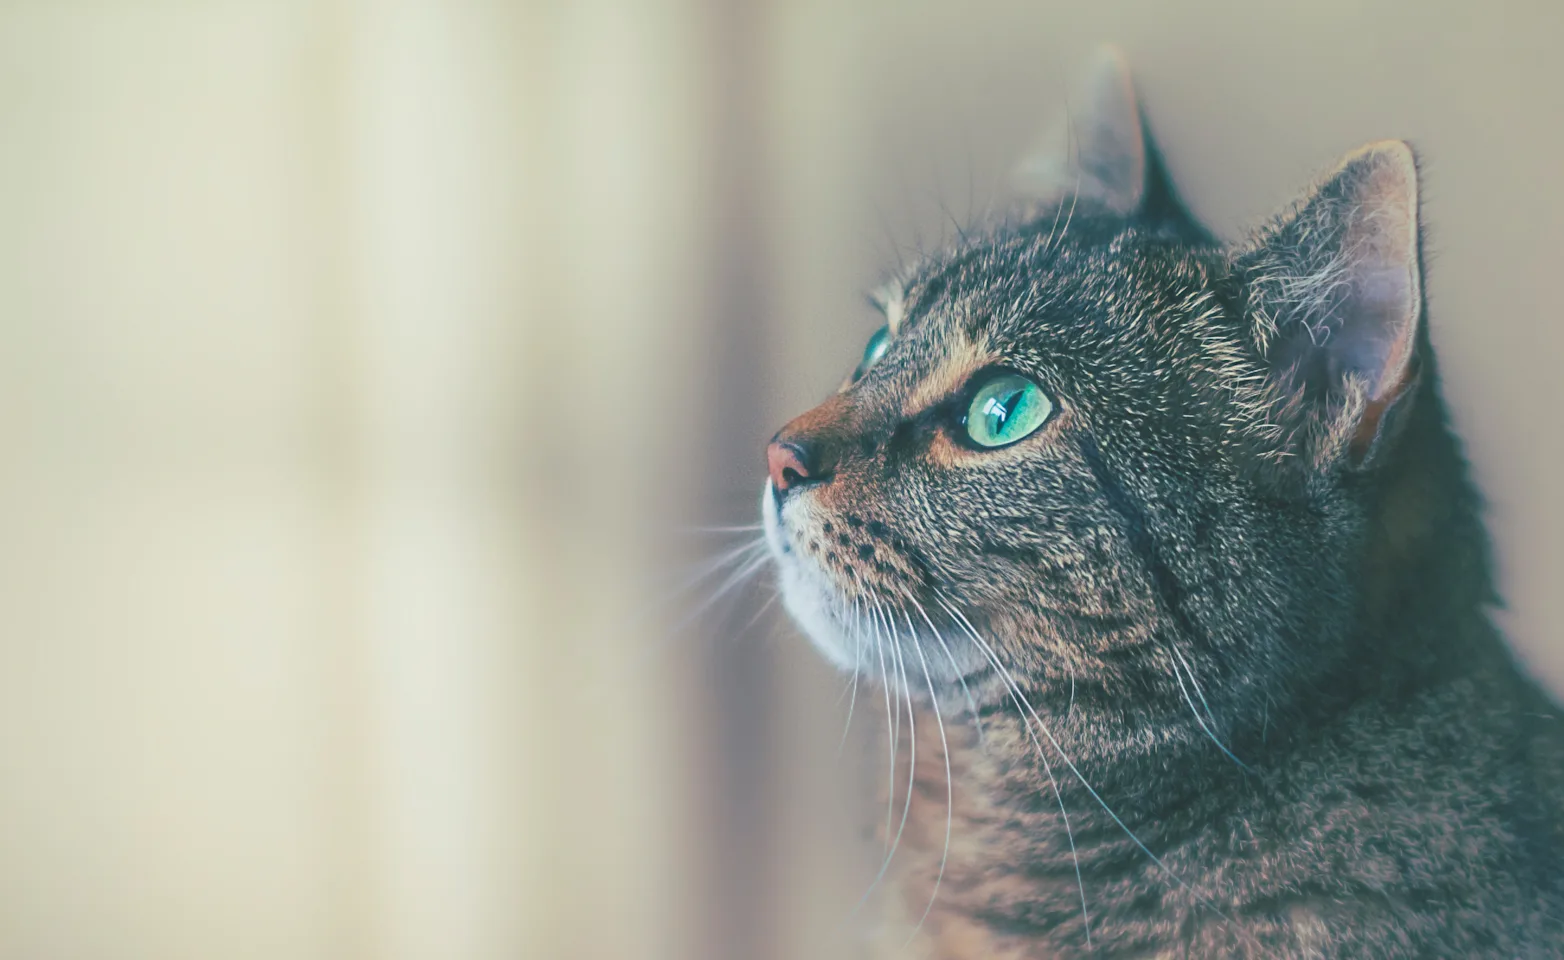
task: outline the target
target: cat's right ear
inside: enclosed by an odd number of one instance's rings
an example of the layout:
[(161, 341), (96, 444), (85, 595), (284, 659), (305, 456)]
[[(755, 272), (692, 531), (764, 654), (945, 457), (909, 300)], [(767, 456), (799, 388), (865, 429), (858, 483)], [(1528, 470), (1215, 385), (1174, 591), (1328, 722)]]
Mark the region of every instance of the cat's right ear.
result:
[(1077, 202), (1095, 206), (1124, 217), (1139, 211), (1146, 197), (1148, 176), (1148, 150), (1138, 102), (1124, 55), (1115, 46), (1098, 47), (1076, 91), (1071, 91), (1070, 108), (1017, 167), (1010, 178), (1014, 190), (1020, 197), (1047, 205)]

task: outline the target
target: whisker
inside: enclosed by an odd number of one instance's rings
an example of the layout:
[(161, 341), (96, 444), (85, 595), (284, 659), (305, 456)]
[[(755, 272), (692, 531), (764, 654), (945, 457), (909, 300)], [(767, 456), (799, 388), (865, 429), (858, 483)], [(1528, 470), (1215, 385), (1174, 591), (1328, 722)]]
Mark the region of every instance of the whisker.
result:
[[(888, 777), (888, 791), (885, 833), (886, 849), (889, 853), (891, 831), (894, 815), (895, 772), (896, 767), (897, 745), (893, 729), (890, 687), (890, 679), (886, 666), (884, 646), (877, 619), (872, 619), (876, 647), (885, 701), (887, 721)], [(877, 616), (879, 607), (878, 601), (871, 601)]]
[(968, 243), (969, 239), (966, 231), (957, 219), (947, 203), (946, 204), (942, 197), (939, 201), (939, 206), (945, 218), (949, 220), (956, 232), (958, 238), (962, 244)]
[[(990, 646), (980, 637), (967, 619), (944, 596), (943, 592), (936, 589), (935, 597), (942, 607), (962, 625), (976, 646), (995, 668), (1017, 708), (1023, 725), (1033, 743), (1056, 797), (1060, 809), (1070, 848), (1082, 905), (1084, 930), (1087, 948), (1091, 949), (1090, 918), (1078, 852), (1073, 836), (1073, 830), (1060, 787), (1043, 748), (1025, 714), (1028, 710), (1047, 735), (1062, 759), (1074, 769), (1071, 763), (1021, 691), (1018, 684)], [(1077, 771), (1077, 778), (1084, 780)]]
[[(843, 680), (842, 689), (837, 698), (837, 705), (840, 705), (841, 701), (849, 697), (849, 692), (853, 689), (852, 678), (851, 676)], [(857, 601), (855, 600), (848, 605), (843, 617), (850, 619), (856, 617), (858, 608)]]
[(680, 534), (698, 535), (711, 534), (737, 534), (741, 533), (754, 534), (763, 530), (763, 524), (755, 523), (753, 524), (706, 526), (696, 526), (681, 528), (675, 531)]
[[(700, 564), (695, 572), (664, 595), (654, 597), (626, 615), (638, 626), (645, 620), (680, 607), (679, 600), (700, 584), (717, 576), (722, 577), (712, 594), (686, 611), (674, 621), (658, 628), (638, 655), (649, 659), (667, 650), (690, 625), (707, 614), (717, 604), (727, 597), (736, 595), (740, 587), (763, 568), (769, 555), (764, 538), (757, 538), (752, 541), (724, 550), (715, 557)], [(742, 629), (753, 625), (753, 620)]]
[[(1194, 894), (1221, 918), (1231, 924), (1233, 919), (1213, 903), (1210, 896), (1194, 890), (1161, 859), (1155, 855), (1106, 803), (1064, 752), (1048, 728), (1022, 694), (1028, 711), (1058, 752), (1061, 759), (1087, 792), (1134, 844), (1161, 870), (1180, 887)], [(959, 610), (950, 610), (952, 614), (961, 620), (979, 643), (975, 631)], [(1241, 928), (1236, 928), (1241, 933), (1254, 938)], [(995, 667), (1003, 668), (996, 660)]]
[(856, 913), (864, 904), (885, 876), (897, 851), (908, 821), (915, 779), (917, 753), (915, 716), (905, 666), (893, 622), (887, 614), (884, 619), (890, 635), (889, 644), (907, 706), (909, 737), (909, 772), (902, 816), (889, 850), (878, 873), (850, 913)]
[(770, 558), (769, 553), (765, 551), (766, 544), (762, 541), (757, 545), (739, 549), (742, 557), (747, 550), (758, 550), (755, 556), (749, 559), (718, 586), (709, 598), (700, 604), (673, 627), (675, 631), (681, 629), (699, 617), (725, 596), (766, 565)]
[[(891, 764), (901, 763), (901, 697), (896, 696), (896, 678), (901, 667), (901, 659), (896, 641), (896, 628), (885, 608), (881, 606), (881, 621), (885, 626), (885, 659), (890, 665), (890, 685), (885, 692), (896, 706), (896, 727), (891, 738), (893, 753)], [(891, 791), (891, 821), (895, 821), (896, 792), (894, 787)], [(895, 834), (901, 837), (901, 829)], [(906, 721), (912, 724), (910, 716)], [(906, 690), (906, 685), (902, 685), (902, 690)]]
[(910, 636), (921, 663), (937, 722), (944, 762), (947, 785), (947, 817), (944, 846), (935, 882), (925, 909), (903, 947), (911, 943), (928, 917), (936, 900), (948, 861), (953, 819), (953, 783), (948, 742), (941, 712), (926, 658), (921, 644), (918, 640), (910, 617), (903, 606), (903, 615), (907, 620)]
[(962, 689), (979, 736), (980, 745), (985, 739), (985, 732), (975, 699), (965, 678), (940, 631), (936, 628), (923, 605), (909, 593), (907, 596), (929, 627), (934, 638), (943, 650)]
[(844, 727), (837, 751), (839, 757), (843, 752), (851, 726), (858, 690), (861, 667), (863, 642), (862, 619), (860, 601), (855, 599), (853, 603), (852, 612), (854, 627), (855, 650), (850, 702)]
[(975, 204), (974, 161), (972, 150), (971, 126), (963, 122), (963, 138), (966, 156), (967, 190), (966, 218), (969, 226), (976, 222), (974, 218), (976, 214)]
[(761, 619), (771, 607), (775, 605), (780, 598), (780, 592), (774, 590), (769, 598), (762, 604), (745, 624), (736, 633), (741, 634), (745, 633)]
[[(1198, 691), (1198, 684), (1194, 678), (1192, 666), (1176, 648), (1169, 647), (1175, 658), (1170, 663), (1185, 700), (1198, 724), (1212, 742), (1230, 759), (1247, 773), (1250, 768), (1235, 756), (1210, 728), (1196, 707), (1183, 678), (1184, 670), (1189, 672), (1191, 682), (1195, 683)], [(1210, 713), (1210, 708), (1202, 694), (1200, 699), (1214, 723), (1214, 715)], [(1180, 669), (1180, 661), (1183, 661), (1183, 670)]]
[(892, 618), (891, 623), (893, 642), (892, 650), (895, 656), (903, 697), (906, 703), (909, 735), (909, 767), (907, 785), (901, 821), (892, 845), (891, 858), (887, 859), (885, 866), (888, 867), (897, 850), (909, 818), (915, 780), (917, 754), (916, 725), (915, 713), (904, 648), (900, 641)]
[(749, 554), (765, 550), (767, 545), (764, 538), (758, 537), (750, 541), (724, 550), (716, 556), (699, 565), (696, 570), (670, 592), (670, 597), (675, 598), (694, 587), (714, 574), (721, 572), (731, 564), (746, 559)]
[(1182, 663), (1191, 683), (1194, 688), (1208, 719), (1215, 725), (1216, 721), (1215, 715), (1204, 695), (1203, 690), (1193, 668), (1193, 663), (1191, 659), (1180, 651), (1176, 644), (1169, 644), (1169, 649)]
[[(1047, 251), (1052, 249), (1064, 204), (1056, 205), (1055, 216), (1050, 228), (1048, 236), (1042, 246), (1042, 250)], [(1066, 123), (1067, 151), (1073, 151), (1077, 148), (1074, 133), (1073, 118), (1066, 103), (1065, 115)], [(1077, 169), (1075, 191), (1078, 195), (1080, 174), (1078, 161), (1075, 165)], [(1071, 212), (1073, 216), (1073, 199)], [(1061, 242), (1063, 238), (1061, 234), (1059, 238)], [(1068, 225), (1066, 220), (1066, 230)]]
[(888, 221), (883, 206), (876, 201), (873, 205), (880, 226), (891, 246), (892, 252), (897, 261), (900, 274), (904, 274), (908, 271), (901, 246), (897, 241)]
[(1066, 217), (1065, 222), (1056, 241), (1050, 241), (1059, 244), (1063, 243), (1068, 233), (1068, 229), (1072, 221), (1079, 195), (1080, 175), (1078, 170), (1076, 178), (1076, 182), (1070, 206), (1070, 210)]
[[(1067, 106), (1066, 115), (1068, 134), (1070, 145), (1076, 156), (1075, 162), (1076, 174), (1069, 213), (1066, 217), (1064, 225), (1059, 234), (1057, 242), (1061, 245), (1068, 233), (1068, 229), (1073, 218), (1079, 196), (1081, 176), (1081, 168), (1079, 156), (1079, 141), (1076, 135), (1073, 120), (1073, 115)], [(1050, 246), (1054, 241), (1050, 235)]]

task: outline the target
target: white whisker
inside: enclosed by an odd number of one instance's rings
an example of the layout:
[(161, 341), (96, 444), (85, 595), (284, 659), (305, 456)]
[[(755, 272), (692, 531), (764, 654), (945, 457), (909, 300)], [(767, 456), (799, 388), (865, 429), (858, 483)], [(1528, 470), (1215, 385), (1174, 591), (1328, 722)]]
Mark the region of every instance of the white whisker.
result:
[[(1065, 221), (1064, 230), (1057, 234), (1057, 241), (1062, 243), (1073, 215), (1079, 195), (1081, 173), (1078, 155), (1078, 145), (1075, 135), (1073, 117), (1067, 109), (1065, 114), (1067, 125), (1066, 131), (1067, 149), (1077, 153), (1074, 163), (1076, 174), (1069, 213)], [(1042, 246), (1045, 251), (1052, 249), (1056, 239), (1056, 231), (1059, 225), (1059, 217), (1065, 206), (1061, 203), (1056, 207), (1055, 216), (1050, 228), (1048, 236)]]
[(698, 567), (696, 571), (674, 588), (675, 595), (689, 589), (713, 574), (721, 571), (732, 563), (742, 560), (751, 554), (765, 551), (768, 547), (763, 537), (757, 537), (735, 547), (730, 547)]
[(957, 664), (954, 657), (940, 631), (936, 628), (922, 604), (914, 597), (908, 593), (908, 598), (928, 625), (934, 638), (944, 652), (963, 691), (981, 743), (985, 740), (985, 733), (980, 715), (974, 698), (964, 675)]
[[(877, 619), (871, 619), (874, 631), (875, 642), (884, 694), (887, 720), (888, 778), (888, 791), (885, 833), (886, 852), (889, 853), (891, 830), (894, 814), (895, 775), (897, 751), (897, 745), (894, 733), (890, 688), (890, 677), (886, 667), (884, 644)], [(877, 618), (879, 610), (878, 601), (872, 601), (874, 609), (873, 614)]]
[(837, 753), (842, 754), (850, 730), (859, 684), (859, 676), (861, 672), (863, 643), (862, 618), (860, 602), (854, 599), (852, 609), (853, 630), (855, 643), (854, 662), (849, 707)]
[(718, 534), (755, 533), (760, 532), (764, 525), (760, 523), (753, 524), (712, 526), (683, 528), (678, 532), (689, 534)]
[[(935, 599), (965, 630), (976, 646), (994, 667), (1021, 714), (1020, 719), (1034, 746), (1055, 794), (1065, 828), (1075, 870), (1082, 907), (1087, 949), (1091, 948), (1090, 918), (1078, 852), (1073, 837), (1073, 830), (1057, 779), (1053, 773), (1045, 752), (1026, 716), (1031, 713), (1065, 763), (1074, 767), (1035, 712), (1016, 681), (999, 659), (996, 652), (981, 638), (964, 615), (947, 600), (942, 591), (936, 590)], [(1076, 777), (1084, 782), (1077, 770)]]
[(749, 628), (755, 625), (780, 598), (780, 593), (774, 590), (769, 598), (755, 612), (745, 624), (736, 631), (737, 634), (742, 634), (749, 630)]
[[(1241, 768), (1248, 772), (1249, 767), (1236, 757), (1216, 735), (1197, 709), (1184, 680), (1183, 673), (1187, 671), (1198, 692), (1199, 688), (1194, 676), (1192, 666), (1175, 647), (1168, 647), (1175, 658), (1170, 663), (1185, 700), (1198, 724), (1212, 742), (1230, 759)], [(1200, 699), (1212, 721), (1216, 721), (1202, 693)], [(1183, 664), (1183, 670), (1179, 669), (1181, 660)]]
[[(715, 575), (724, 575), (711, 595), (689, 609), (672, 624), (658, 631), (654, 641), (644, 648), (644, 655), (649, 657), (662, 650), (688, 627), (726, 597), (730, 596), (766, 565), (770, 555), (764, 538), (756, 538), (739, 546), (726, 549), (716, 556), (700, 564), (697, 570), (665, 595), (654, 599), (630, 615), (637, 621), (675, 605), (678, 600), (694, 588)], [(758, 614), (743, 629), (753, 625)]]
[(851, 912), (855, 913), (860, 909), (885, 876), (893, 860), (909, 818), (915, 780), (917, 752), (915, 715), (904, 661), (894, 624), (888, 615), (883, 618), (890, 636), (888, 643), (895, 666), (895, 675), (899, 680), (907, 704), (909, 739), (909, 768), (903, 812), (889, 850), (878, 873)]
[(903, 614), (907, 620), (909, 633), (923, 669), (938, 727), (947, 783), (947, 816), (944, 845), (936, 878), (928, 903), (904, 946), (911, 943), (928, 917), (936, 900), (948, 861), (953, 819), (953, 785), (948, 741), (932, 678), (923, 649), (917, 638), (910, 616), (903, 607)]
[[(1052, 734), (1023, 695), (1027, 710), (1054, 746), (1061, 759), (1087, 792), (1134, 844), (1166, 875), (1180, 887), (1193, 893), (1225, 921), (1232, 923), (1231, 918), (1213, 903), (1210, 896), (1196, 892), (1160, 858), (1152, 852), (1107, 804), (1064, 752)], [(980, 644), (975, 632), (960, 610), (951, 610), (952, 614), (961, 620)]]
[(680, 629), (703, 614), (721, 599), (766, 565), (770, 560), (769, 553), (765, 552), (765, 544), (762, 540), (758, 545), (761, 551), (746, 561), (735, 571), (730, 574), (716, 589), (709, 598), (700, 604), (676, 625), (675, 629)]
[[(1081, 177), (1081, 167), (1079, 159), (1079, 143), (1074, 134), (1073, 117), (1067, 109), (1066, 114), (1071, 144), (1076, 153), (1076, 159), (1074, 165), (1076, 169), (1076, 175), (1069, 212), (1067, 216), (1063, 227), (1059, 234), (1057, 242), (1062, 244), (1068, 233), (1068, 229), (1073, 218), (1079, 196)], [(1055, 241), (1051, 233), (1050, 238), (1050, 245)]]

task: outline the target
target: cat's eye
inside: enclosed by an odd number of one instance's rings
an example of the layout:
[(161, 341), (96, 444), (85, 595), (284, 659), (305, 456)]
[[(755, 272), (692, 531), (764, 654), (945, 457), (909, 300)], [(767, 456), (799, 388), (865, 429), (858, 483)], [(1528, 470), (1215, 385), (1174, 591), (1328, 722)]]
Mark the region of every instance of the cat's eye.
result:
[(1053, 410), (1053, 402), (1034, 381), (1015, 373), (1006, 371), (996, 373), (984, 381), (973, 394), (963, 422), (968, 436), (974, 444), (986, 448), (995, 448), (1013, 443), (1033, 433), (1047, 421)]
[(882, 357), (888, 348), (890, 341), (890, 329), (888, 325), (882, 327), (872, 335), (865, 347), (860, 363), (854, 372), (854, 379), (861, 377), (870, 367)]

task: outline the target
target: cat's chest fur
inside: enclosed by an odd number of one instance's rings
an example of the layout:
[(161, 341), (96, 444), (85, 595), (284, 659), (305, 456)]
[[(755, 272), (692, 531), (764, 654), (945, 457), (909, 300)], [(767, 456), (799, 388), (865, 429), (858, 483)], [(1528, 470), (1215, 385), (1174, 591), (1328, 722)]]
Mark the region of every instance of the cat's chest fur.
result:
[[(1159, 773), (1148, 766), (1143, 790), (1087, 792), (1093, 770), (1071, 771), (1043, 738), (1049, 771), (1038, 761), (1039, 749), (1014, 716), (989, 715), (981, 743), (970, 724), (950, 732), (954, 803), (947, 808), (944, 760), (938, 739), (920, 739), (914, 789), (889, 881), (887, 920), (877, 935), (877, 956), (952, 960), (1072, 956), (1157, 957), (1564, 956), (1564, 889), (1545, 851), (1558, 848), (1561, 798), (1557, 711), (1486, 718), (1456, 732), (1438, 718), (1490, 702), (1498, 690), (1481, 675), (1402, 703), (1396, 709), (1358, 708), (1312, 739), (1287, 747), (1285, 762), (1265, 772), (1203, 762)], [(1530, 744), (1533, 764), (1516, 764), (1516, 740)], [(898, 830), (904, 791), (893, 806), (891, 837)], [(1544, 783), (1527, 774), (1544, 770)]]

